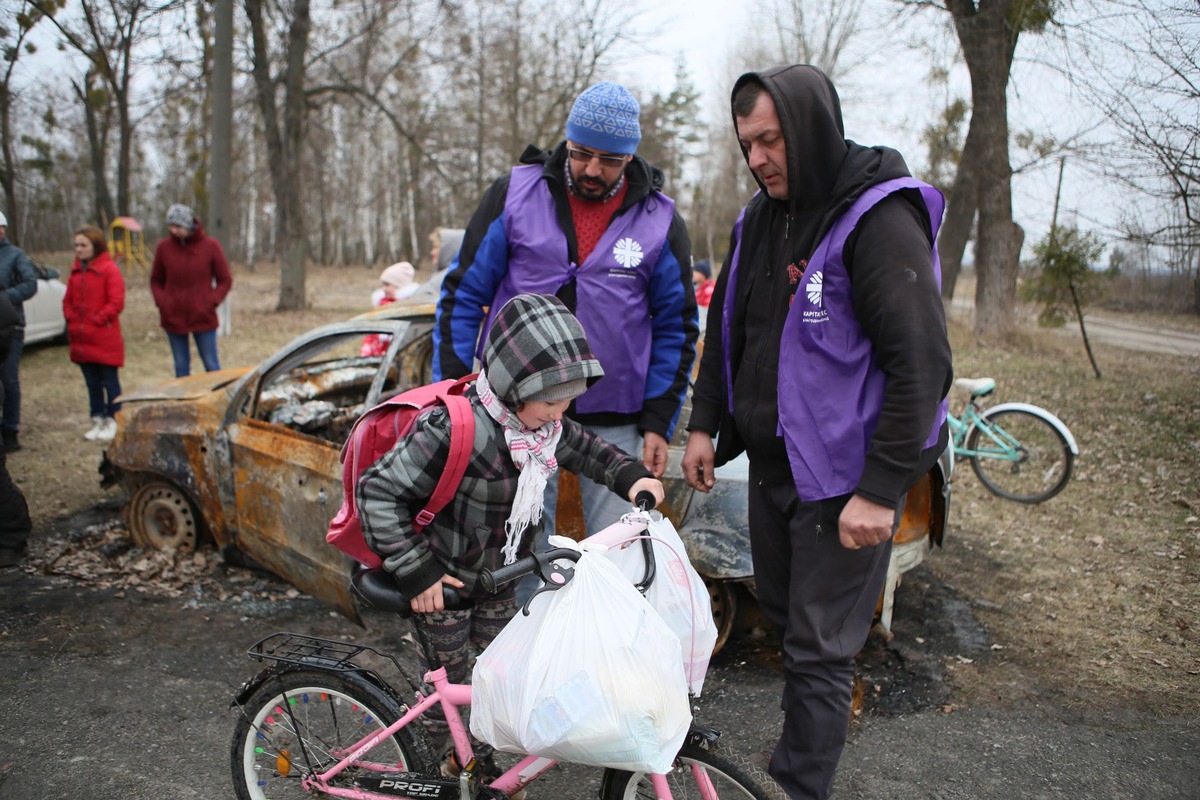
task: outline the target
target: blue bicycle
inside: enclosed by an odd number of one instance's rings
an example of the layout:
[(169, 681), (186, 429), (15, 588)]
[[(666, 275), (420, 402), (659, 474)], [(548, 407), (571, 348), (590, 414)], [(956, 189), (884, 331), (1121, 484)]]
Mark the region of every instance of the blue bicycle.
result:
[(955, 380), (955, 387), (968, 391), (969, 399), (961, 417), (947, 415), (956, 460), (969, 459), (975, 473), (984, 486), (1000, 497), (1026, 504), (1040, 503), (1055, 496), (1063, 490), (1070, 479), (1074, 460), (1080, 452), (1074, 438), (1064, 423), (1052, 413), (1032, 404), (1013, 402), (982, 408), (979, 401), (994, 392), (995, 382), (992, 378), (964, 379)]

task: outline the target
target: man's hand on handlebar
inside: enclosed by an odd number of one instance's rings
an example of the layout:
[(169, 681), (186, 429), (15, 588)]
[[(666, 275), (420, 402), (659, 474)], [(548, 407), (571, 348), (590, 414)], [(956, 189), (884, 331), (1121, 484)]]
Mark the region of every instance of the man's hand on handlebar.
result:
[(458, 578), (445, 574), (439, 580), (415, 597), (411, 598), (410, 604), (412, 611), (419, 613), (428, 613), (444, 610), (443, 584), (459, 589), (463, 588), (465, 584)]
[(654, 508), (661, 504), (665, 496), (662, 482), (655, 478), (641, 478), (632, 487), (629, 492), (628, 497), (631, 503), (637, 504), (637, 496), (640, 492), (645, 491), (653, 495), (654, 499)]

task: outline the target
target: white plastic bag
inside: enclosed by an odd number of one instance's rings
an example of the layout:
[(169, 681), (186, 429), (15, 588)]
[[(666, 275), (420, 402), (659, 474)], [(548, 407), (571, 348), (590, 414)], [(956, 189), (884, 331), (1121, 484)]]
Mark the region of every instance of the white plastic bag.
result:
[[(644, 595), (678, 638), (684, 671), (691, 690), (696, 696), (700, 695), (718, 633), (712, 614), (708, 591), (701, 577), (691, 565), (683, 542), (670, 520), (655, 512), (645, 534), (651, 537), (656, 566), (654, 578)], [(641, 583), (645, 575), (645, 560), (642, 540), (637, 540), (622, 548), (610, 548), (609, 557), (633, 584)]]
[(692, 721), (685, 680), (674, 634), (606, 556), (602, 545), (578, 544), (562, 537), (551, 537), (552, 546), (572, 546), (583, 551), (571, 580), (559, 590), (538, 594), (530, 604), (530, 616), (518, 613), (477, 659), (473, 672), (470, 730), (477, 738), (503, 751), (540, 755), (571, 762), (625, 770), (666, 773), (681, 746)]

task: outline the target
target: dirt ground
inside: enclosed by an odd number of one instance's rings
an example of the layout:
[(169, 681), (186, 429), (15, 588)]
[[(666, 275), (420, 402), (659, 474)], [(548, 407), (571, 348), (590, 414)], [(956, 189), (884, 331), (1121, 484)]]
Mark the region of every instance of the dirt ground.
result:
[[(1076, 339), (1029, 330), (1003, 345), (980, 346), (957, 317), (951, 324), (958, 376), (992, 375), (999, 383), (998, 400), (1024, 400), (1051, 408), (1071, 427), (1082, 447), (1073, 482), (1061, 496), (1041, 506), (1022, 507), (987, 495), (964, 463), (957, 469), (947, 545), (906, 578), (898, 595), (893, 639), (873, 638), (860, 661), (865, 710), (855, 723), (836, 783), (837, 798), (1193, 798), (1200, 778), (1200, 661), (1194, 622), (1200, 609), (1200, 409), (1200, 362), (1193, 356), (1132, 352), (1102, 341), (1096, 346), (1105, 379), (1096, 381)], [(83, 441), (87, 418), (83, 381), (61, 345), (29, 348), (22, 366), (25, 449), (9, 458), (9, 467), (29, 499), (36, 525), (26, 568), (0, 572), (0, 783), (0, 798), (230, 797), (228, 742), (234, 721), (227, 705), (235, 687), (257, 668), (243, 653), (259, 637), (283, 629), (399, 645), (395, 621), (369, 616), (367, 630), (359, 630), (276, 579), (223, 565), (211, 552), (177, 560), (128, 550), (118, 512), (122, 498), (98, 488), (99, 445)], [(376, 270), (314, 268), (309, 281), (310, 311), (274, 313), (276, 276), (266, 265), (253, 274), (236, 271), (233, 335), (219, 342), (225, 365), (253, 364), (302, 331), (365, 308)], [(768, 747), (777, 731), (780, 678), (772, 651), (742, 643), (716, 657), (696, 718), (724, 729), (727, 742), (750, 754)], [(122, 380), (127, 389), (171, 376), (170, 355), (142, 281), (131, 280), (124, 326), (129, 350)], [(598, 771), (559, 771), (530, 798), (594, 797)]]

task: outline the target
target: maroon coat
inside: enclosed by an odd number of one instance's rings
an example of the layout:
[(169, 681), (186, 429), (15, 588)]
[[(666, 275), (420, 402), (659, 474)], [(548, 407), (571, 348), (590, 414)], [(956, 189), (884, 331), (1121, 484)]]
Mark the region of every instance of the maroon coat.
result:
[(91, 363), (122, 367), (124, 363), (125, 351), (119, 316), (123, 309), (125, 298), (125, 283), (119, 269), (107, 252), (102, 252), (90, 261), (85, 269), (81, 261), (77, 259), (72, 265), (63, 302), (63, 310), (68, 332), (70, 361), (77, 363)]
[(217, 306), (224, 300), (232, 285), (232, 278), (229, 267), (219, 242), (205, 234), (198, 221), (193, 231), (184, 241), (170, 235), (157, 244), (151, 273), (150, 284), (155, 303), (159, 310), (161, 327), (169, 333), (184, 334), (214, 330), (218, 327)]

